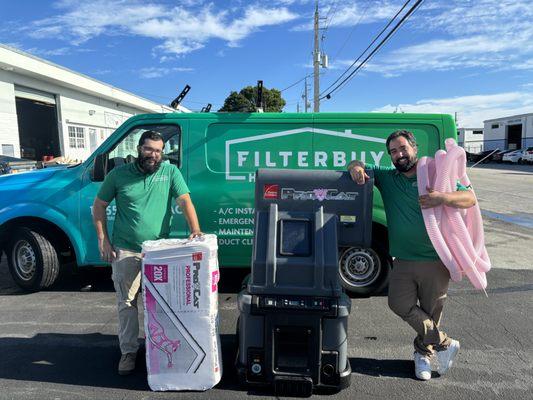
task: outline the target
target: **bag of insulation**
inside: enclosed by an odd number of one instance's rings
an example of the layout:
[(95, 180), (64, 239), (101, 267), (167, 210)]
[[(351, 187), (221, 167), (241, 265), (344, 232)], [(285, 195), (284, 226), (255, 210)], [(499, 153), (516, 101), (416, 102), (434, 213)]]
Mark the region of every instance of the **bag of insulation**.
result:
[(222, 371), (220, 341), (218, 329), (218, 293), (219, 269), (217, 255), (217, 239), (215, 235), (208, 234), (192, 240), (170, 239), (143, 242), (142, 283), (144, 307), (144, 323), (146, 339), (146, 358), (149, 387), (155, 391), (180, 390), (208, 390), (220, 382)]

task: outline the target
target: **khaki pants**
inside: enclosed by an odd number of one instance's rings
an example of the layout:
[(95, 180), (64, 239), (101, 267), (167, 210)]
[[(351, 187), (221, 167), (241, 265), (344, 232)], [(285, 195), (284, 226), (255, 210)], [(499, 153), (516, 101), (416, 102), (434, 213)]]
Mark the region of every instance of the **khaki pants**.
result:
[(120, 349), (122, 354), (137, 352), (139, 346), (138, 342), (139, 324), (137, 302), (141, 281), (141, 265), (142, 259), (140, 253), (118, 248), (115, 248), (117, 257), (112, 264), (112, 277), (116, 293), (118, 309), (118, 336), (120, 345)]
[(415, 351), (425, 355), (430, 355), (435, 347), (437, 349), (446, 347), (450, 344), (451, 340), (445, 333), (439, 330), (443, 307), (447, 294), (450, 276), (448, 271), (441, 261), (419, 261), (395, 260), (389, 283), (388, 303), (392, 311), (408, 323), (418, 334), (414, 341)]

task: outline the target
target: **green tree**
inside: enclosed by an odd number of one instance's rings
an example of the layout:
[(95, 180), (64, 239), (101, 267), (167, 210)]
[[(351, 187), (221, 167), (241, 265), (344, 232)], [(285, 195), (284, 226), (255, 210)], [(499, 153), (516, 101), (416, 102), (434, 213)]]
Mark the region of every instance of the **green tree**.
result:
[[(220, 111), (233, 112), (256, 112), (257, 87), (248, 86), (240, 90), (240, 92), (232, 91), (229, 96), (225, 99), (223, 107), (218, 110)], [(286, 103), (286, 101), (282, 98), (280, 90), (275, 89), (268, 89), (263, 86), (263, 107), (265, 112), (281, 112)]]

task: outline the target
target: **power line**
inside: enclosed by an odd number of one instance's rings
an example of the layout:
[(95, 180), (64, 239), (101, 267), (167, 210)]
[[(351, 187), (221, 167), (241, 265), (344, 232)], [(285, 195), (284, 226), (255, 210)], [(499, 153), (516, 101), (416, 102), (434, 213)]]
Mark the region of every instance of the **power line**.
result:
[[(326, 34), (339, 8), (339, 3), (341, 3), (337, 0), (334, 0), (331, 4), (325, 18), (324, 28), (321, 29), (322, 33), (320, 39), (320, 54), (324, 54), (326, 51), (324, 43), (325, 42)], [(330, 17), (331, 14), (331, 19)]]
[(423, 0), (419, 0), (418, 2), (414, 4), (411, 8), (398, 23), (388, 35), (387, 35), (373, 52), (350, 74), (350, 76), (345, 79), (333, 90), (329, 94), (330, 96), (335, 91), (343, 89), (348, 83), (351, 78), (361, 70), (369, 59), (373, 57), (373, 56), (394, 34), (412, 14), (419, 7)]
[[(311, 73), (308, 74), (292, 84), (281, 90), (279, 91), (282, 92), (283, 92), (295, 86), (299, 83), (303, 81), (307, 78), (313, 75), (312, 71)], [(322, 72), (318, 75), (324, 75), (325, 73), (326, 72)]]
[[(323, 28), (324, 34), (325, 34), (331, 24), (332, 21), (338, 9), (339, 3), (337, 0), (335, 0), (330, 7), (326, 16), (326, 23), (324, 29)], [(328, 19), (331, 12), (331, 17), (328, 23)], [(333, 7), (334, 7), (336, 8), (333, 9)], [(332, 13), (332, 8), (333, 10), (333, 12)]]
[(343, 78), (342, 77), (346, 75), (350, 70), (364, 55), (388, 28), (405, 8), (411, 0), (407, 0), (400, 9), (381, 31), (376, 35), (372, 41), (367, 47), (351, 65), (331, 84), (322, 92), (322, 94), (327, 91)]
[(302, 78), (285, 88), (279, 91), (282, 92), (283, 92), (295, 86), (299, 83), (303, 81), (306, 78), (312, 75), (312, 73), (310, 73), (308, 74)]
[(353, 33), (360, 23), (366, 14), (370, 7), (370, 3), (369, 1), (360, 16), (358, 20), (352, 28), (346, 39), (343, 44), (339, 49), (336, 54), (336, 55), (333, 57), (334, 61), (344, 48), (350, 39)]
[(294, 105), (300, 102), (301, 100), (299, 99), (295, 100), (294, 98), (293, 100), (287, 101), (285, 105), (285, 107)]
[[(380, 50), (383, 46), (396, 32), (407, 19), (413, 14), (423, 1), (424, 0), (418, 0), (408, 11), (402, 18), (377, 46), (347, 77), (336, 86), (328, 93), (324, 96), (321, 97), (321, 99), (326, 98), (330, 98), (332, 93), (338, 90), (354, 76), (366, 63), (375, 54)], [(327, 91), (332, 86), (331, 84)], [(410, 2), (408, 0), (406, 4)], [(358, 59), (362, 57), (360, 56)]]

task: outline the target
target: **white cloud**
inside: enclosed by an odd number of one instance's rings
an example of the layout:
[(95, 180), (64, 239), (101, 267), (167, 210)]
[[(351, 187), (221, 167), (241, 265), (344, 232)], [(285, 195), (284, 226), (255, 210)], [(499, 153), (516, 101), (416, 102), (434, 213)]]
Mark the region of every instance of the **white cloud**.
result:
[(429, 32), (439, 38), (396, 49), (387, 53), (383, 52), (373, 59), (373, 63), (367, 65), (365, 69), (387, 76), (397, 76), (407, 72), (418, 71), (445, 71), (469, 68), (496, 70), (533, 70), (533, 26), (530, 22), (533, 18), (533, 9), (529, 0), (480, 0), (468, 2), (455, 0), (436, 4), (430, 11), (422, 6), (408, 25), (404, 26), (402, 30), (410, 30), (410, 35), (425, 35)]
[[(399, 76), (407, 72), (446, 71), (470, 68), (495, 71), (508, 70), (533, 70), (533, 8), (530, 0), (478, 0), (474, 1), (454, 0), (442, 0), (423, 3), (392, 39), (371, 60), (364, 69), (389, 77)], [(376, 23), (376, 33), (400, 8), (401, 3), (388, 1), (369, 1), (348, 2), (339, 6), (328, 22), (330, 28), (351, 26)], [(353, 60), (330, 59), (331, 69), (345, 68), (351, 64)], [(333, 0), (323, 1), (321, 16), (326, 15)], [(307, 23), (293, 28), (293, 30), (312, 30), (312, 23)], [(397, 48), (400, 35), (412, 44)]]
[(202, 5), (201, 1), (190, 0), (174, 7), (162, 4), (146, 3), (136, 0), (120, 0), (112, 2), (101, 0), (97, 0), (87, 3), (68, 0), (56, 4), (57, 8), (65, 13), (36, 21), (24, 30), (33, 38), (61, 38), (69, 41), (76, 46), (100, 35), (135, 35), (155, 39), (161, 43), (155, 48), (163, 53), (186, 54), (203, 48), (210, 40), (217, 39), (224, 41), (231, 46), (236, 46), (244, 39), (263, 27), (282, 24), (295, 19), (298, 16), (283, 6), (277, 7), (264, 7), (256, 5), (248, 5), (242, 11), (216, 10), (213, 4)]
[(136, 0), (120, 0), (112, 2), (101, 0), (96, 0), (92, 2), (77, 2), (68, 0), (56, 4), (56, 8), (66, 11), (62, 14), (35, 21), (25, 29), (30, 36), (36, 38), (48, 38), (52, 37), (70, 40), (74, 44), (81, 44), (92, 38), (105, 33), (110, 34), (127, 33), (130, 27), (149, 19), (165, 14), (165, 8), (158, 5), (146, 5)]
[(148, 68), (143, 68), (138, 71), (141, 78), (148, 79), (158, 78), (177, 72), (191, 72), (195, 69), (190, 68), (180, 67), (169, 68), (157, 67), (150, 67)]
[(43, 50), (45, 49), (32, 48), (27, 50), (27, 52), (37, 55), (42, 56), (53, 56), (64, 55), (70, 52), (70, 49), (67, 47), (60, 47), (62, 48)]
[(41, 24), (36, 24), (36, 29), (29, 32), (29, 36), (38, 39), (53, 37), (61, 34), (62, 28), (59, 26), (43, 26), (45, 27), (38, 26)]
[[(170, 56), (164, 55), (159, 58), (159, 62), (162, 63), (173, 61), (177, 60), (175, 56)], [(154, 54), (154, 58), (155, 57), (158, 55)]]
[(184, 54), (192, 52), (200, 49), (204, 47), (203, 43), (190, 40), (170, 39), (165, 41), (162, 45), (156, 47), (157, 50), (161, 50), (165, 53)]
[(288, 6), (298, 4), (307, 4), (312, 2), (314, 0), (274, 0), (270, 3), (275, 4), (276, 4)]
[[(350, 66), (352, 63), (353, 65), (354, 60), (348, 60), (338, 59), (329, 63), (328, 70), (343, 70)], [(314, 66), (311, 64), (307, 64), (307, 67), (311, 68)]]
[(195, 12), (180, 8), (173, 9), (170, 15), (162, 18), (156, 18), (145, 21), (132, 28), (133, 32), (140, 35), (164, 40), (163, 44), (157, 47), (168, 53), (182, 54), (191, 52), (202, 48), (211, 39), (220, 39), (226, 41), (230, 47), (235, 47), (242, 40), (263, 26), (282, 24), (297, 17), (285, 8), (261, 8), (254, 6), (247, 7), (241, 17), (231, 20), (227, 11), (215, 12), (211, 6)]
[(71, 48), (67, 47), (63, 47), (54, 49), (44, 49), (35, 47), (27, 48), (22, 45), (23, 44), (17, 43), (5, 43), (9, 46), (20, 50), (34, 55), (39, 57), (56, 56), (64, 55), (73, 52)]
[(457, 111), (458, 119), (458, 125), (461, 127), (482, 127), (485, 120), (507, 116), (533, 112), (533, 93), (527, 92), (516, 91), (495, 94), (463, 96), (437, 99), (424, 99), (412, 104), (399, 104), (395, 105), (389, 104), (371, 111), (376, 112), (393, 112), (399, 110), (408, 113), (436, 113), (453, 114)]
[[(390, 20), (398, 11), (401, 8), (397, 2), (385, 1), (376, 2), (371, 0), (354, 2), (348, 2), (342, 3), (336, 0), (331, 0), (320, 3), (319, 16), (328, 18), (325, 23), (329, 28), (334, 27), (349, 27), (361, 24), (369, 24), (377, 22), (386, 21)], [(308, 22), (293, 27), (292, 30), (297, 31), (309, 31), (313, 30), (313, 24), (312, 15), (309, 15)]]
[(112, 73), (113, 71), (109, 69), (99, 69), (95, 71), (92, 73), (95, 75), (106, 75)]

